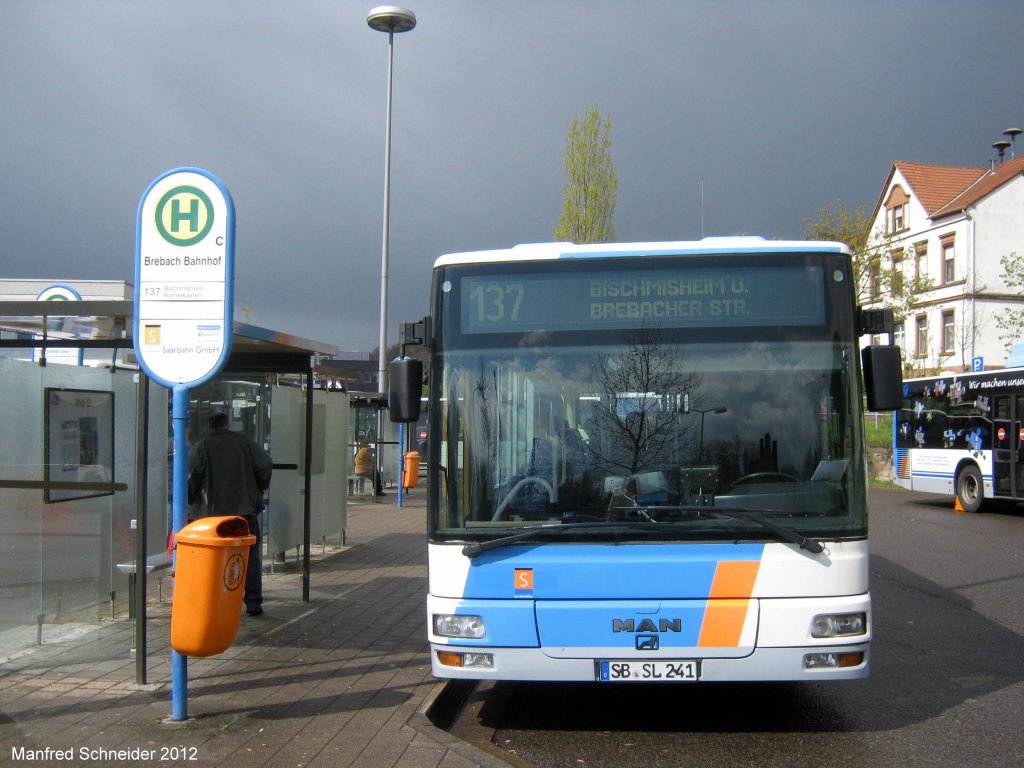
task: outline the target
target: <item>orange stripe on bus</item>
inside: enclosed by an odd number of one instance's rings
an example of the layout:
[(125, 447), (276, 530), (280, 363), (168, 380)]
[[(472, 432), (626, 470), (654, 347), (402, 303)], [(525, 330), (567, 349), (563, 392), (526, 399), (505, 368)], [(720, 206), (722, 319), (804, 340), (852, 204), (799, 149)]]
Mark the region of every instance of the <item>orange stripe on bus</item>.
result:
[(749, 603), (759, 567), (761, 561), (720, 561), (716, 568), (698, 642), (699, 647), (734, 647), (738, 646), (747, 614)]

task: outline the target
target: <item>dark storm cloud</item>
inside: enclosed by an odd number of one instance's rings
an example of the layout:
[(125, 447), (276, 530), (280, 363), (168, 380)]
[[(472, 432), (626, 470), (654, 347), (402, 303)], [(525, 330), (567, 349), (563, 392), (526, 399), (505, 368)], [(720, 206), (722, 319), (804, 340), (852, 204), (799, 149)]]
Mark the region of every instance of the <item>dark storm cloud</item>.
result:
[[(572, 117), (594, 104), (612, 120), (612, 156), (620, 178), (615, 227), (621, 240), (689, 239), (700, 236), (700, 179), (704, 178), (704, 233), (801, 237), (806, 218), (829, 200), (872, 204), (894, 159), (984, 166), (1003, 128), (1024, 122), (1018, 31), (1024, 18), (1021, 3), (925, 1), (896, 3), (764, 2), (453, 1), (410, 4), (420, 24), (396, 39), (389, 339), (399, 321), (425, 314), (430, 265), (442, 253), (550, 239), (560, 204), (564, 142)], [(377, 345), (387, 37), (366, 27), (367, 2), (42, 2), (6, 0), (0, 5), (0, 220), (4, 277), (132, 279), (135, 207), (150, 181), (168, 168), (194, 164), (215, 173), (231, 190), (238, 213), (236, 304), (257, 324), (363, 351)]]

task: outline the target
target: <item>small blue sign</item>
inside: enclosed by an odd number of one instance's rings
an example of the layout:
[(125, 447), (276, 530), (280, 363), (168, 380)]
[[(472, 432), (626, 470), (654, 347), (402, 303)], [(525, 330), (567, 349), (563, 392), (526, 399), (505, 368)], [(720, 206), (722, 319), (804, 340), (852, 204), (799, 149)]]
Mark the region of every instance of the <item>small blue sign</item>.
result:
[(984, 360), (983, 356), (977, 356), (972, 358), (972, 372), (981, 372), (985, 370), (984, 365)]

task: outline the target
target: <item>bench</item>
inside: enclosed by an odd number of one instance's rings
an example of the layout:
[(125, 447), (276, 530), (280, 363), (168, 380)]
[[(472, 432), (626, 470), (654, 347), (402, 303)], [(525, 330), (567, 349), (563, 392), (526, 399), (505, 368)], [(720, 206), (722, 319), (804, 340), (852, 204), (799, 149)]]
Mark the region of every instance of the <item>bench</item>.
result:
[[(136, 564), (134, 560), (129, 562), (116, 564), (117, 570), (129, 576), (129, 618), (134, 617), (135, 605), (136, 573)], [(168, 570), (172, 564), (172, 555), (167, 552), (162, 552), (146, 557), (145, 571), (147, 574), (157, 571)], [(162, 575), (158, 581), (159, 599), (162, 603)]]
[[(349, 495), (373, 495), (373, 487), (369, 477), (356, 475), (348, 475), (348, 491)], [(369, 485), (369, 489), (367, 491), (367, 485)]]

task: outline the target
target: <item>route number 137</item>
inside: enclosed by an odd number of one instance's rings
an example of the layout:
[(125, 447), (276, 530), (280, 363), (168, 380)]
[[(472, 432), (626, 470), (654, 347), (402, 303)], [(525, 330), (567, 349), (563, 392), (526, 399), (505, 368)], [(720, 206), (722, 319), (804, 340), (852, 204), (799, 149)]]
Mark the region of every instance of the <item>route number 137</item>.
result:
[(519, 319), (519, 315), (524, 295), (524, 287), (522, 283), (493, 283), (475, 286), (470, 292), (469, 296), (477, 315), (476, 322), (480, 323), (495, 322), (513, 322)]

